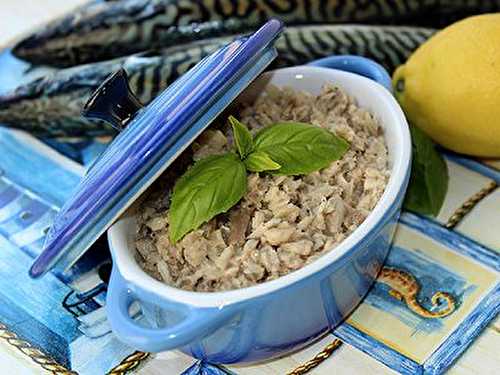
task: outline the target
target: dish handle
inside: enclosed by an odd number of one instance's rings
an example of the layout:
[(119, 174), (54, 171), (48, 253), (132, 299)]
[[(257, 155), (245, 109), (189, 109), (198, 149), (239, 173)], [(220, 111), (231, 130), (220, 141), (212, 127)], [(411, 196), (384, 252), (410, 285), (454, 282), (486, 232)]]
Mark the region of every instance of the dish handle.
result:
[[(170, 350), (184, 346), (216, 330), (227, 319), (229, 311), (223, 309), (191, 308), (181, 304), (173, 302), (164, 307), (168, 310), (183, 316), (181, 320), (171, 326), (158, 328), (145, 327), (131, 317), (129, 313), (130, 306), (136, 299), (133, 292), (128, 289), (126, 282), (117, 271), (113, 268), (108, 289), (106, 301), (108, 318), (113, 331), (121, 341), (138, 350), (149, 352), (158, 352)], [(152, 300), (153, 296), (148, 296), (148, 300)]]
[(335, 56), (331, 56), (315, 60), (307, 64), (308, 65), (341, 70), (361, 75), (375, 81), (383, 86), (392, 93), (392, 83), (391, 78), (387, 71), (378, 63), (370, 59), (361, 56), (351, 55), (337, 55)]

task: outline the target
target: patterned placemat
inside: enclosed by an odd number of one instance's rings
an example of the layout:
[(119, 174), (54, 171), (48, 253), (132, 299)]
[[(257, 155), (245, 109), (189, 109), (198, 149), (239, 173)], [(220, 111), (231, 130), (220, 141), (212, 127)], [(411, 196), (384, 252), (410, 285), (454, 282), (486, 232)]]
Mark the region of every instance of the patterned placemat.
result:
[[(352, 345), (400, 373), (441, 373), (451, 365), (498, 312), (500, 304), (500, 238), (491, 228), (500, 211), (500, 172), (495, 161), (483, 163), (449, 154), (445, 154), (450, 173), (450, 188), (442, 211), (436, 219), (404, 213), (401, 218), (393, 248), (381, 275), (369, 295), (350, 318), (333, 332), (332, 343), (297, 369), (290, 369), (290, 374), (303, 374), (329, 357), (341, 343)], [(54, 214), (79, 180), (84, 168), (34, 138), (19, 131), (0, 129), (0, 148), (7, 151), (0, 155), (0, 263), (0, 300), (0, 338), (15, 346), (41, 366), (57, 373), (95, 374), (109, 372), (118, 375), (137, 368), (149, 357), (147, 353), (135, 352), (118, 341), (111, 332), (105, 316), (104, 301), (110, 265), (109, 255), (105, 242), (101, 241), (67, 273), (56, 272), (38, 281), (30, 280), (26, 272), (32, 260), (40, 251), (45, 232)], [(71, 143), (70, 147), (89, 163), (105, 146), (105, 139), (94, 142)], [(211, 373), (238, 373), (242, 369), (193, 361), (193, 366), (185, 370), (186, 374)], [(412, 284), (414, 293), (402, 294), (401, 282)], [(52, 142), (51, 146), (60, 149), (69, 145)], [(13, 282), (23, 288), (10, 288)]]
[(68, 272), (64, 273), (57, 271), (39, 280), (31, 280), (27, 273), (34, 257), (40, 253), (45, 234), (54, 215), (79, 181), (84, 170), (82, 166), (61, 155), (32, 137), (21, 132), (0, 128), (0, 238), (0, 338), (15, 346), (45, 368), (62, 373), (70, 369), (80, 374), (99, 374), (108, 371), (133, 351), (118, 341), (111, 333), (105, 314), (104, 304), (107, 278), (110, 267), (109, 252), (105, 241), (101, 241)]

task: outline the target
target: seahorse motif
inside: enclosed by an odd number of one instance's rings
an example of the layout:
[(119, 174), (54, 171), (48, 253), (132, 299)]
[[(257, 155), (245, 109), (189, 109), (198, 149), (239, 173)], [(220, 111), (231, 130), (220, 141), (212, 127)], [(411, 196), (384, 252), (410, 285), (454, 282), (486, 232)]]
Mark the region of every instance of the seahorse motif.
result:
[(438, 311), (430, 311), (422, 306), (417, 300), (417, 296), (421, 288), (414, 276), (407, 272), (389, 267), (384, 267), (378, 277), (377, 281), (385, 284), (392, 288), (389, 293), (392, 297), (405, 302), (409, 309), (418, 315), (427, 318), (441, 318), (449, 315), (456, 309), (456, 305), (454, 297), (448, 293), (440, 291), (435, 293), (431, 298), (431, 302), (434, 308), (439, 306), (441, 300), (446, 301), (446, 307)]

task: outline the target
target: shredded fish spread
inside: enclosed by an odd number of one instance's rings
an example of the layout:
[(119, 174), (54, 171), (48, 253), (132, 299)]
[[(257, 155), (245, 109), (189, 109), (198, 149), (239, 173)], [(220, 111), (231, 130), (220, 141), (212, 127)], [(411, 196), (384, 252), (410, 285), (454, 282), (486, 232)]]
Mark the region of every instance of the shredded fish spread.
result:
[[(389, 177), (387, 150), (382, 130), (377, 121), (368, 111), (358, 107), (353, 99), (335, 85), (325, 85), (318, 96), (285, 88), (270, 87), (264, 95), (251, 105), (242, 107), (236, 115), (254, 134), (261, 128), (280, 121), (297, 121), (309, 123), (325, 128), (349, 141), (350, 147), (343, 157), (320, 171), (303, 176), (284, 176), (252, 173), (248, 176), (248, 192), (237, 205), (224, 214), (219, 215), (187, 235), (173, 246), (169, 240), (168, 225), (169, 188), (175, 168), (171, 168), (155, 184), (141, 204), (137, 217), (138, 222), (136, 238), (137, 260), (145, 272), (169, 285), (187, 290), (209, 292), (242, 288), (278, 278), (302, 267), (332, 250), (362, 223), (381, 197)], [(227, 126), (206, 130), (183, 156), (188, 154), (189, 162), (211, 155), (223, 153), (233, 147), (232, 134)]]

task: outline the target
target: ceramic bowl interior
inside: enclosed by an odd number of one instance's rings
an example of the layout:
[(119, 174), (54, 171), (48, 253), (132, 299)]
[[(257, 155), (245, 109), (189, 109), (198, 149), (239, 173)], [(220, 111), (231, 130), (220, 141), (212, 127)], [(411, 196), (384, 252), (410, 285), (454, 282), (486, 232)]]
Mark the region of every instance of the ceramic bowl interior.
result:
[(114, 265), (128, 282), (139, 286), (143, 289), (152, 291), (161, 298), (195, 306), (212, 307), (240, 301), (275, 291), (297, 282), (323, 269), (344, 255), (365, 237), (384, 217), (396, 200), (398, 193), (403, 185), (410, 166), (411, 144), (407, 123), (399, 106), (389, 91), (367, 78), (354, 74), (332, 69), (308, 66), (300, 66), (276, 70), (262, 75), (238, 97), (237, 102), (247, 102), (253, 100), (264, 93), (266, 85), (272, 84), (280, 87), (287, 86), (297, 90), (318, 94), (325, 83), (332, 83), (340, 87), (356, 99), (359, 106), (368, 110), (373, 114), (383, 127), (388, 149), (391, 174), (385, 191), (375, 208), (358, 228), (332, 251), (306, 266), (278, 279), (250, 287), (237, 290), (210, 293), (186, 291), (171, 287), (158, 281), (144, 272), (135, 261), (134, 237), (136, 224), (133, 214), (126, 214), (109, 229), (108, 234), (113, 254)]

